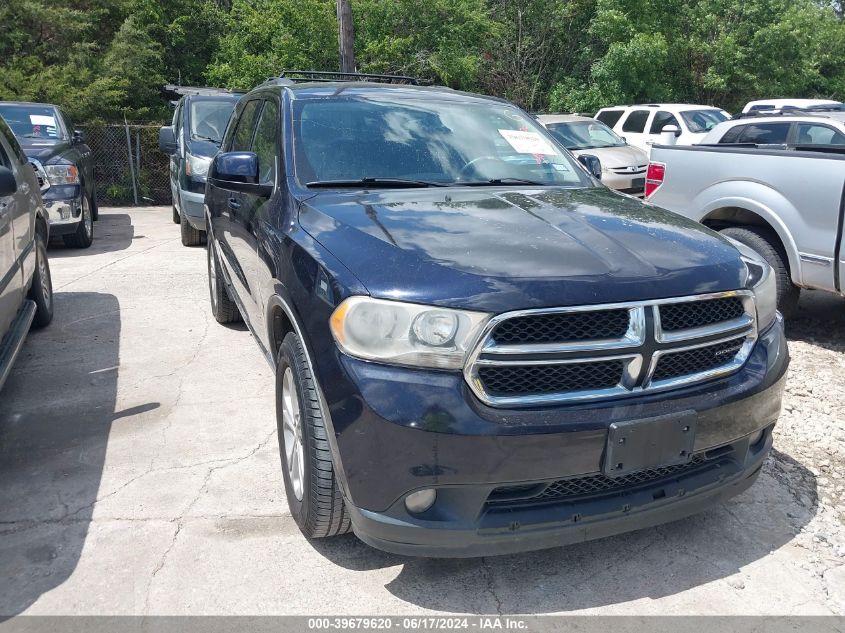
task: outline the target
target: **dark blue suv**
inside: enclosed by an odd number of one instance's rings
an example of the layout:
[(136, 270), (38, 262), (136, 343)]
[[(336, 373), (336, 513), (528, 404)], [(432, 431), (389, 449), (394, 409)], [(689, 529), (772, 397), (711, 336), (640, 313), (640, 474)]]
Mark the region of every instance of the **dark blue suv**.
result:
[(566, 151), (531, 116), (505, 101), (433, 87), (370, 81), (299, 81), (281, 77), (261, 85), (240, 100), (209, 173), (206, 195), (209, 282), (213, 315), (224, 324), (243, 317), (276, 373), (277, 425), (286, 494), (293, 515), (306, 537), (332, 536), (352, 530), (367, 544), (393, 552), (431, 556), (475, 556), (542, 548), (610, 535), (684, 517), (740, 492), (752, 485), (770, 448), (789, 359), (771, 270), (755, 253), (691, 221), (610, 190)]

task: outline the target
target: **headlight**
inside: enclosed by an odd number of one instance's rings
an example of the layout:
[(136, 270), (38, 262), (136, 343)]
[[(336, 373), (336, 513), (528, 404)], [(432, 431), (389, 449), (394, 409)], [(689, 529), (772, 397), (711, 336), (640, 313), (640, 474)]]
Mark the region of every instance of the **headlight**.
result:
[(762, 330), (769, 326), (776, 318), (777, 306), (777, 289), (775, 276), (772, 267), (755, 251), (746, 245), (731, 238), (728, 238), (739, 251), (747, 270), (746, 287), (754, 292), (757, 313), (758, 329)]
[(187, 176), (197, 179), (206, 179), (212, 159), (208, 157), (195, 156), (186, 152), (186, 161), (185, 172)]
[(348, 355), (364, 359), (398, 364), (446, 369), (459, 369), (463, 367), (467, 353), (490, 315), (481, 313), (375, 299), (356, 295), (347, 299), (336, 308), (330, 320), (331, 331), (340, 349)]
[(52, 165), (44, 165), (43, 167), (49, 183), (52, 185), (68, 185), (79, 184), (79, 174), (76, 166), (69, 164), (56, 164)]

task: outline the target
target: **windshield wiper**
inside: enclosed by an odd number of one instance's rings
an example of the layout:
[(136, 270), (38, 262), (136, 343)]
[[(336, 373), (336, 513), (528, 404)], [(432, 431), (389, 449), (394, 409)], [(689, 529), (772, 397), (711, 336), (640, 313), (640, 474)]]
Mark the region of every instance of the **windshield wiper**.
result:
[(202, 135), (197, 134), (193, 134), (191, 139), (199, 140), (203, 140), (211, 142), (219, 145), (221, 141), (221, 139), (217, 139), (210, 137)]
[(312, 188), (321, 187), (325, 188), (342, 187), (358, 187), (360, 186), (367, 187), (400, 188), (409, 187), (419, 188), (432, 187), (442, 187), (446, 184), (434, 182), (418, 180), (397, 178), (379, 177), (366, 177), (358, 179), (317, 180), (306, 183), (307, 187)]
[(517, 178), (509, 178), (496, 178), (484, 181), (472, 181), (455, 183), (456, 185), (471, 186), (505, 185), (524, 185), (547, 186), (551, 184), (533, 180)]

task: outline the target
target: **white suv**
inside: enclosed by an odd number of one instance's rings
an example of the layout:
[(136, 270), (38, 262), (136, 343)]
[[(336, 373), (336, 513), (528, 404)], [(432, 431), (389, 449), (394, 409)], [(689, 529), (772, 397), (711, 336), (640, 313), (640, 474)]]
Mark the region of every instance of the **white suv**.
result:
[(610, 127), (631, 145), (649, 151), (651, 145), (660, 142), (661, 133), (666, 126), (676, 126), (677, 145), (690, 145), (699, 143), (712, 128), (731, 117), (728, 112), (712, 106), (683, 104), (646, 104), (642, 105), (617, 106), (600, 109), (595, 117)]

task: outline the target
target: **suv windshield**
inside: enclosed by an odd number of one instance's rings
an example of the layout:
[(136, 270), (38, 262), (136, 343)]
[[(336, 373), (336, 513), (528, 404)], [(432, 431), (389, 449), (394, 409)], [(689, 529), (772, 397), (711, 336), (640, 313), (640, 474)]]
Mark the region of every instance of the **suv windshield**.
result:
[(584, 172), (555, 142), (546, 130), (518, 109), (507, 104), (407, 98), (405, 94), (401, 100), (378, 97), (363, 98), (351, 96), (328, 99), (305, 99), (294, 102), (293, 139), (296, 175), (301, 182), (316, 186), (320, 183), (342, 186), (388, 185), (393, 186), (415, 186), (461, 184), (530, 184), (581, 187), (593, 186)]
[(568, 150), (575, 150), (615, 147), (621, 147), (625, 145), (625, 141), (604, 124), (598, 121), (573, 122), (549, 123), (546, 127)]
[(0, 106), (0, 114), (18, 138), (38, 138), (56, 140), (63, 138), (63, 132), (59, 125), (55, 108), (48, 106), (44, 106), (24, 104), (6, 104)]
[(236, 100), (203, 100), (191, 102), (190, 115), (190, 131), (192, 139), (209, 140), (219, 144), (222, 138), (232, 112), (236, 104)]
[(728, 117), (724, 115), (721, 111), (714, 109), (708, 109), (704, 110), (694, 110), (681, 112), (680, 115), (684, 120), (690, 132), (697, 133), (708, 132), (719, 123), (726, 121)]

